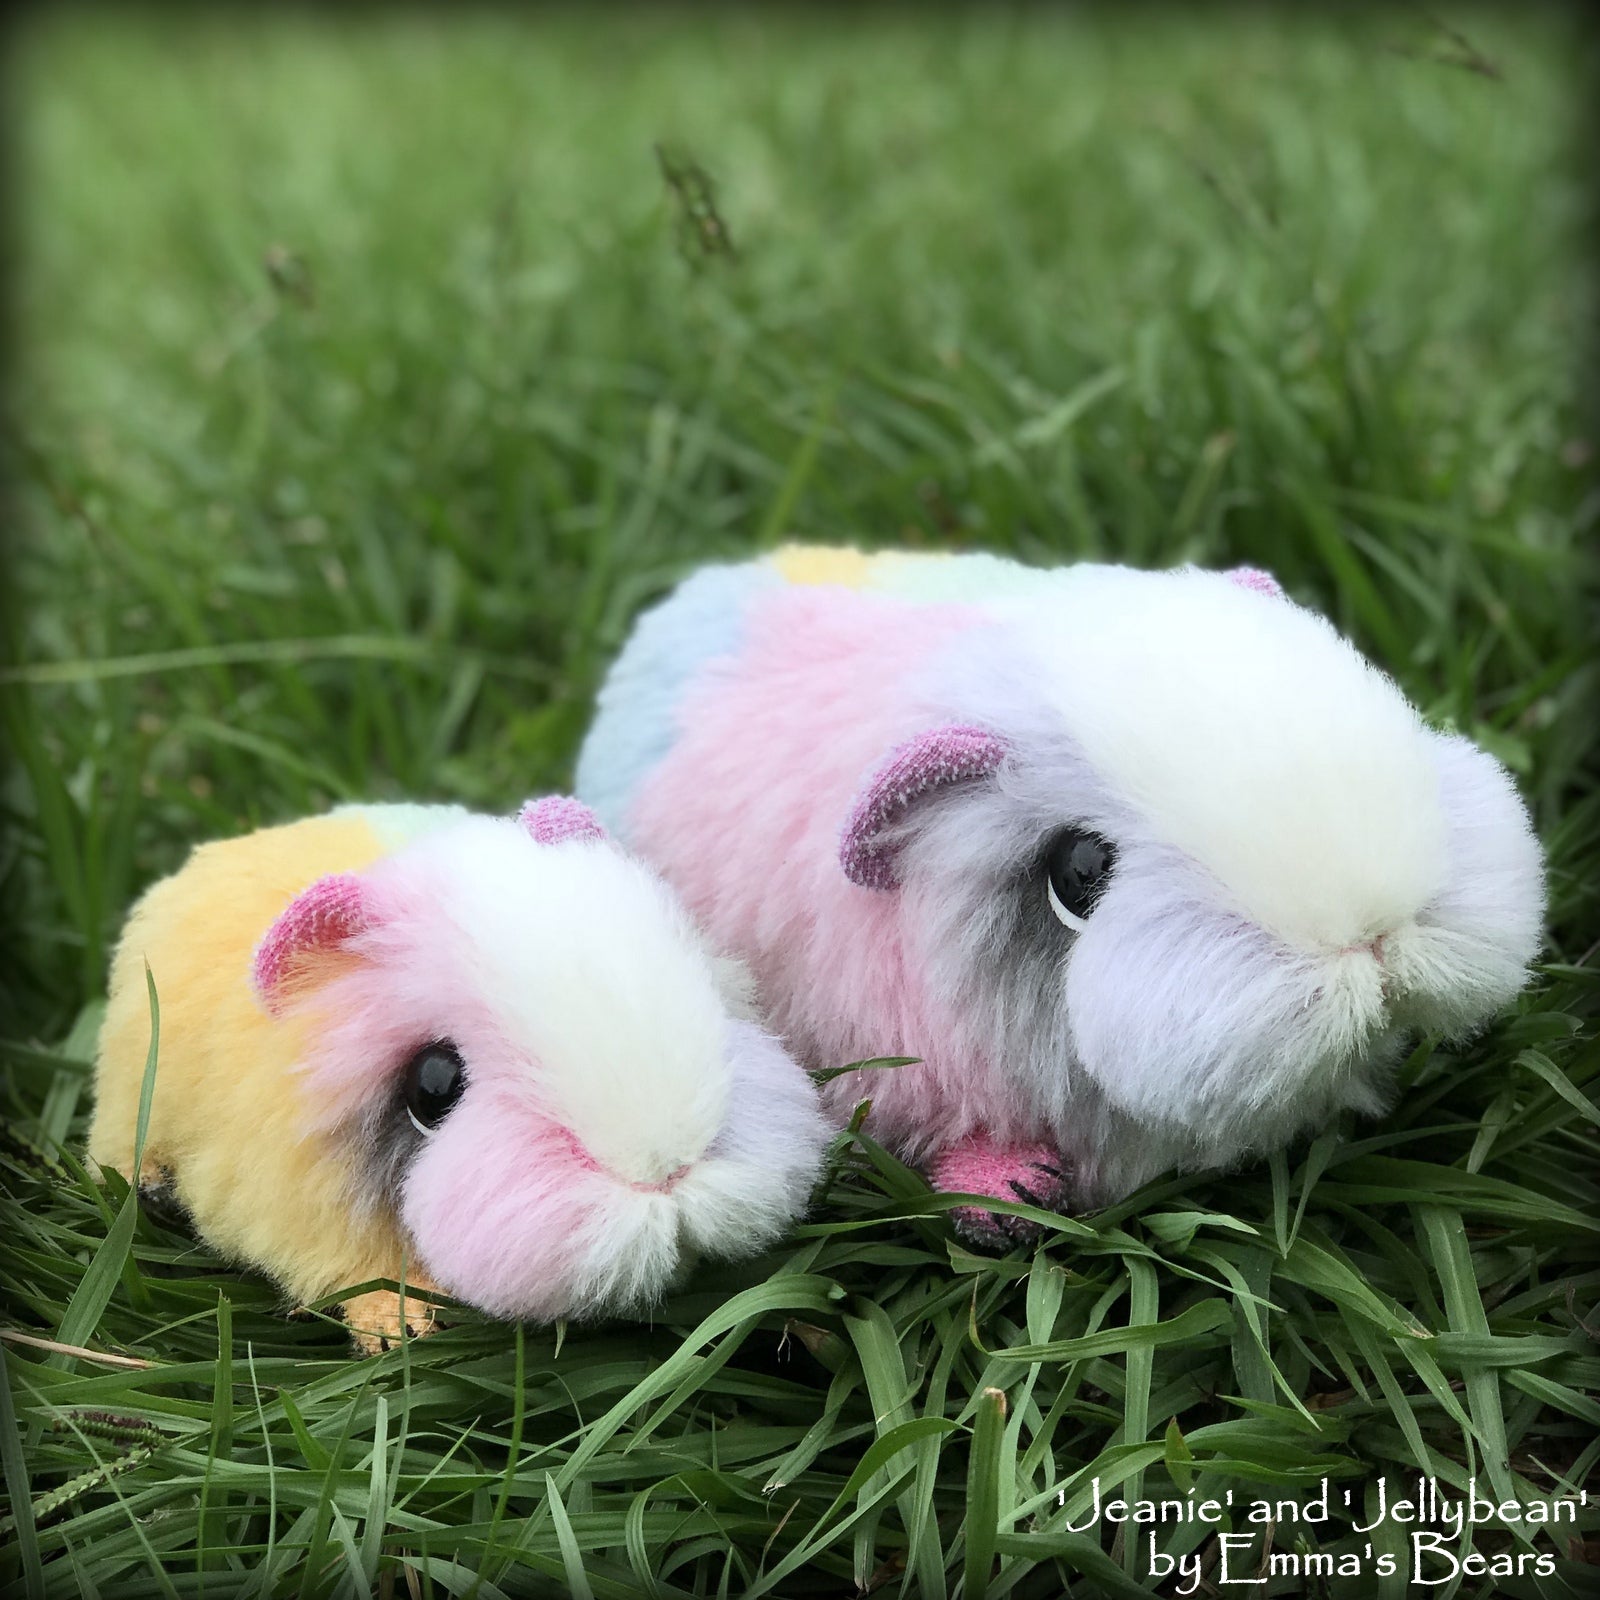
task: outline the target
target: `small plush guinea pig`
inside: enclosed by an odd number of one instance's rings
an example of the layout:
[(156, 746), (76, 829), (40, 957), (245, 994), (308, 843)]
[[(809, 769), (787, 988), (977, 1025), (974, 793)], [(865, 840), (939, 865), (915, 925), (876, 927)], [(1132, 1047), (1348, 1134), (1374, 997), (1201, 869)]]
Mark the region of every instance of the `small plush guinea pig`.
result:
[[(230, 1257), (265, 1270), (302, 1302), (379, 1277), (442, 1290), (500, 1317), (546, 1319), (627, 1310), (651, 1301), (693, 1255), (744, 1256), (772, 1241), (804, 1205), (829, 1132), (809, 1077), (751, 1018), (745, 971), (712, 955), (666, 885), (610, 842), (585, 807), (555, 796), (500, 819), (443, 806), (360, 806), (198, 848), (180, 872), (154, 886), (135, 907), (117, 953), (99, 1051), (90, 1153), (98, 1164), (130, 1172), (149, 1029), (146, 961), (160, 1000), (158, 1067), (139, 1182), (169, 1190), (205, 1238)], [(345, 1305), (356, 1341), (368, 1350), (399, 1334), (397, 1296), (376, 1291)]]
[[(1040, 571), (988, 556), (877, 555), (792, 546), (751, 564), (703, 569), (641, 620), (610, 676), (579, 765), (577, 790), (627, 845), (661, 870), (716, 939), (751, 962), (773, 1027), (816, 1066), (895, 1052), (921, 1064), (836, 1079), (826, 1091), (836, 1112), (870, 1097), (873, 1130), (924, 1164), (942, 1189), (1062, 1205), (1104, 1202), (1167, 1168), (1217, 1166), (1280, 1143), (1345, 1107), (1381, 1109), (1387, 1072), (1408, 1029), (1472, 1030), (1518, 992), (1541, 937), (1542, 857), (1508, 774), (1468, 740), (1428, 729), (1394, 684), (1263, 572), (1143, 571), (1095, 564)], [(987, 1211), (960, 1219), (979, 1238), (1027, 1232)]]

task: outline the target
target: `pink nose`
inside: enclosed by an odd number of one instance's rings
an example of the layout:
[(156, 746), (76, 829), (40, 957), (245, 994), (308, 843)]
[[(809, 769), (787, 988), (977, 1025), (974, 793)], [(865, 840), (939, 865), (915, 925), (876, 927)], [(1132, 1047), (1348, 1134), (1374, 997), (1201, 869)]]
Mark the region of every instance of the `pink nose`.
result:
[(1381, 966), (1384, 961), (1387, 935), (1380, 935), (1362, 944), (1354, 944), (1342, 947), (1338, 953), (1342, 955), (1346, 954), (1365, 953), (1370, 954)]
[(690, 1164), (684, 1164), (666, 1175), (662, 1180), (653, 1183), (643, 1182), (630, 1182), (629, 1187), (641, 1192), (670, 1193), (682, 1178), (686, 1176), (691, 1169)]

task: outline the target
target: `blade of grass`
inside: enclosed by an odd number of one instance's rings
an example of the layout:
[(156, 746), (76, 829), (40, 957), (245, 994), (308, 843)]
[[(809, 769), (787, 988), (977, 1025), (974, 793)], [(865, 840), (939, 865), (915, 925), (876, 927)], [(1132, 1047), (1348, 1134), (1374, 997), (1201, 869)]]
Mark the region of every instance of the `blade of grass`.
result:
[[(1427, 1205), (1417, 1209), (1453, 1331), (1486, 1336), (1490, 1330), (1460, 1213), (1443, 1206)], [(1498, 1376), (1492, 1366), (1462, 1363), (1469, 1413), (1483, 1442), (1484, 1465), (1499, 1500), (1515, 1498)]]
[(553, 1475), (546, 1473), (545, 1478), (545, 1490), (565, 1569), (568, 1593), (576, 1600), (594, 1600), (593, 1591), (587, 1576), (580, 1551)]
[(987, 1593), (997, 1548), (998, 1526), (1000, 1452), (1007, 1407), (1005, 1392), (992, 1387), (983, 1390), (978, 1399), (968, 1465), (962, 1600), (979, 1600)]
[(0, 1459), (14, 1523), (14, 1534), (22, 1559), (27, 1592), (38, 1595), (44, 1592), (42, 1561), (33, 1517), (30, 1476), (22, 1445), (22, 1438), (13, 1402), (3, 1343), (0, 1343)]
[[(84, 1345), (93, 1334), (128, 1260), (138, 1215), (140, 1174), (154, 1090), (159, 1049), (159, 1004), (154, 979), (147, 964), (145, 969), (150, 1019), (150, 1037), (142, 1079), (137, 1116), (130, 1187), (111, 1229), (84, 1273), (63, 1314), (57, 1331), (61, 1343), (69, 1345)], [(66, 1367), (73, 1358), (53, 1355), (51, 1364)]]

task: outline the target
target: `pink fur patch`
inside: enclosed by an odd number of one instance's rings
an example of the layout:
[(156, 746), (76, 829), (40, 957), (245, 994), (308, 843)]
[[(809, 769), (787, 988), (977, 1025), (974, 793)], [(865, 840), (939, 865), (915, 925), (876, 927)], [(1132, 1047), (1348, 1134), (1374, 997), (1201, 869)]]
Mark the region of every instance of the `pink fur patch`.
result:
[(998, 766), (1007, 752), (1003, 741), (978, 727), (948, 726), (925, 732), (895, 748), (858, 798), (841, 834), (840, 861), (847, 877), (860, 887), (883, 890), (897, 884), (892, 847), (881, 838), (883, 832), (899, 821), (919, 798), (935, 787), (988, 775)]
[(605, 840), (605, 831), (592, 811), (576, 799), (561, 795), (553, 795), (526, 802), (519, 813), (519, 820), (537, 844), (554, 845), (570, 840)]
[(365, 928), (369, 920), (363, 879), (354, 873), (339, 873), (321, 878), (300, 893), (274, 923), (257, 947), (252, 962), (252, 982), (264, 1008), (274, 1015), (282, 1009), (286, 987), (299, 960), (309, 953), (334, 949)]
[(1263, 569), (1247, 566), (1230, 569), (1226, 574), (1232, 582), (1242, 588), (1274, 598), (1282, 598), (1284, 591), (1273, 575)]
[(842, 1075), (825, 1085), (823, 1099), (842, 1123), (861, 1099), (872, 1100), (872, 1133), (913, 1159), (980, 1127), (1019, 1141), (1038, 1136), (1038, 1117), (1012, 1080), (992, 1068), (944, 993), (926, 986), (920, 921), (905, 927), (902, 894), (861, 894), (840, 869), (840, 828), (869, 773), (930, 717), (915, 689), (929, 662), (980, 615), (960, 606), (909, 606), (868, 594), (842, 605), (837, 588), (776, 587), (749, 600), (740, 653), (708, 668), (684, 695), (674, 746), (644, 781), (627, 819), (627, 841), (664, 874), (718, 947), (738, 951), (752, 969), (771, 1030), (809, 1065), (826, 1068), (885, 1054), (917, 1057), (915, 1066)]

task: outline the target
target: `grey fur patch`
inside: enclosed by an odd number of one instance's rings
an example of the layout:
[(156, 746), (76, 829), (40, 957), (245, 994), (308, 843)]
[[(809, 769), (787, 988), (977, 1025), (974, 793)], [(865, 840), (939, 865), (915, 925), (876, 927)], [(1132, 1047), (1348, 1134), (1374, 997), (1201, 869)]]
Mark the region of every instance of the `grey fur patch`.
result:
[(406, 1177), (423, 1137), (411, 1122), (402, 1095), (401, 1081), (398, 1075), (387, 1091), (373, 1098), (355, 1118), (351, 1136), (353, 1202), (368, 1214), (381, 1210), (399, 1214)]

